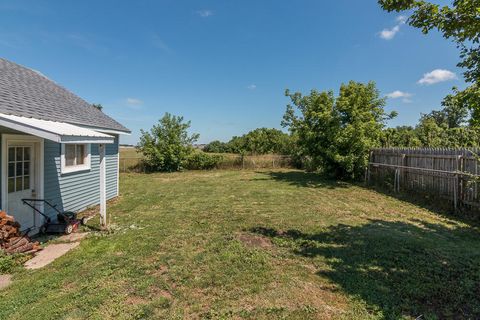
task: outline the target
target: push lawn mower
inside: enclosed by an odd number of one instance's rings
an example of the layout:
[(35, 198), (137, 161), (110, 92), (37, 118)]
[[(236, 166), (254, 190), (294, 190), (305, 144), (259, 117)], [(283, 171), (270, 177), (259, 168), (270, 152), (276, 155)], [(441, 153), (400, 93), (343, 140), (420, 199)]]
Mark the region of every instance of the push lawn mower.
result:
[[(61, 233), (70, 234), (78, 229), (79, 224), (84, 224), (84, 219), (79, 220), (76, 213), (68, 211), (62, 211), (58, 209), (56, 204), (52, 204), (52, 203), (44, 199), (21, 199), (25, 206), (26, 205), (30, 207), (36, 212), (41, 215), (45, 218), (45, 222), (40, 229), (40, 233)], [(56, 221), (52, 221), (50, 217), (43, 212), (38, 209), (36, 204), (43, 203), (44, 205), (43, 207), (45, 211), (45, 205), (53, 209), (57, 213), (56, 217)]]

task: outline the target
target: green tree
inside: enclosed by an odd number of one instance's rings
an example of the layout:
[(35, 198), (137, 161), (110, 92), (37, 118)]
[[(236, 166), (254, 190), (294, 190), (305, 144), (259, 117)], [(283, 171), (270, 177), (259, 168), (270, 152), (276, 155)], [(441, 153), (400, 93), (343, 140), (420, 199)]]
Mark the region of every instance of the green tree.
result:
[(459, 127), (457, 128), (453, 128), (445, 130), (445, 135), (442, 142), (442, 147), (455, 148), (478, 148), (480, 140), (480, 129), (477, 127)]
[(393, 147), (403, 147), (407, 148), (416, 147), (421, 147), (421, 142), (418, 137), (416, 130), (410, 126), (399, 126), (395, 128), (388, 128), (384, 130), (382, 135), (381, 142), (382, 147), (388, 148)]
[(214, 152), (219, 153), (224, 152), (228, 152), (240, 154), (288, 154), (294, 146), (293, 147), (294, 142), (290, 136), (280, 130), (272, 128), (257, 128), (239, 137), (235, 135), (229, 142), (225, 143), (218, 141), (213, 141), (206, 146), (204, 150), (206, 152)]
[(349, 84), (341, 84), (339, 96), (335, 98), (333, 91), (321, 92), (314, 90), (308, 96), (304, 96), (300, 93), (290, 93), (287, 89), (286, 94), (291, 100), (292, 104), (288, 105), (282, 124), (290, 129), (291, 133), (298, 137), (298, 143), (304, 155), (312, 160), (313, 169), (320, 169), (337, 177), (357, 179), (363, 176), (368, 159), (369, 150), (374, 147), (380, 146), (382, 133), (386, 120), (394, 117), (396, 113), (387, 114), (384, 109), (385, 99), (381, 98), (374, 82), (370, 82), (366, 84), (350, 81)]
[(416, 127), (416, 131), (419, 139), (421, 143), (421, 146), (426, 147), (434, 148), (439, 147), (445, 147), (443, 137), (444, 139), (446, 128), (439, 125), (434, 118), (427, 115), (422, 115), (419, 123)]
[(240, 154), (242, 154), (246, 153), (246, 143), (244, 137), (241, 137), (235, 136), (227, 143), (228, 147), (228, 152)]
[(204, 147), (203, 151), (209, 153), (224, 153), (229, 152), (229, 148), (227, 143), (219, 141), (220, 140), (216, 140), (209, 143)]
[(166, 113), (159, 121), (159, 122), (148, 131), (141, 130), (141, 134), (140, 141), (136, 148), (143, 154), (143, 160), (147, 168), (152, 171), (178, 171), (183, 169), (186, 162), (193, 151), (192, 144), (198, 140), (199, 136), (198, 134), (189, 135), (188, 130), (190, 127), (190, 121), (184, 122), (183, 117), (173, 115)]
[(440, 112), (443, 118), (443, 121), (448, 128), (456, 128), (464, 126), (467, 122), (467, 119), (469, 115), (469, 109), (467, 104), (465, 104), (465, 99), (461, 97), (462, 95), (455, 86), (453, 89), (454, 94), (450, 94), (445, 97), (442, 102), (442, 106), (444, 107)]
[(103, 110), (103, 108), (102, 104), (92, 104), (92, 106), (101, 111)]
[(421, 29), (423, 33), (427, 34), (432, 30), (436, 30), (442, 33), (445, 38), (452, 39), (460, 50), (460, 61), (457, 66), (465, 69), (464, 74), (464, 79), (472, 85), (460, 92), (454, 88), (454, 94), (447, 98), (446, 104), (455, 95), (456, 105), (461, 105), (465, 108), (470, 110), (471, 116), (470, 124), (474, 126), (480, 125), (480, 15), (480, 0), (454, 0), (451, 6), (444, 6), (426, 1), (420, 0), (378, 0), (379, 4), (387, 11), (406, 11), (412, 13), (407, 21), (409, 25)]
[(289, 144), (289, 135), (277, 129), (271, 128), (258, 128), (249, 132), (245, 135), (241, 137), (244, 141), (244, 148), (248, 153), (255, 154), (285, 154), (288, 152)]

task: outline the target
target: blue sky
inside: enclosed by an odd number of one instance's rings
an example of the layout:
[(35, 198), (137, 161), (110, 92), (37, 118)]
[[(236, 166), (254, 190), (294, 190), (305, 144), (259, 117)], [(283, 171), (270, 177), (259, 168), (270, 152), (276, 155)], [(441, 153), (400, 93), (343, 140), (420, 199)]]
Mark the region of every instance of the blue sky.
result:
[(325, 1), (309, 0), (287, 1), (270, 0), (164, 1), (121, 1), (117, 0), (45, 1), (0, 0), (0, 56), (39, 71), (91, 103), (102, 103), (105, 112), (131, 129), (133, 135), (121, 138), (123, 143), (137, 143), (140, 128), (148, 129), (167, 111), (192, 121), (192, 131), (200, 133), (200, 143), (216, 139), (225, 140), (258, 127), (279, 127), (288, 99), (283, 95), (286, 88), (307, 93), (313, 88), (321, 90), (338, 89), (342, 82), (374, 80), (383, 95), (389, 95), (387, 110), (398, 110), (399, 116), (388, 125), (415, 124), (420, 114), (440, 107), (440, 102), (453, 86), (464, 87), (460, 70), (456, 68), (458, 52), (454, 45), (435, 32), (425, 37), (420, 31), (403, 24), (399, 14), (383, 12), (374, 0), (345, 0)]

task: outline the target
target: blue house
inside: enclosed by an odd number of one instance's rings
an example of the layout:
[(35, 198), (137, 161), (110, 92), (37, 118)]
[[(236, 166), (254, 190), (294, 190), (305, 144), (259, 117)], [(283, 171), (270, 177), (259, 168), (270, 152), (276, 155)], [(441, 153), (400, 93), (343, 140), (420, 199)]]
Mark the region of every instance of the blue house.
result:
[(30, 228), (35, 231), (42, 226), (44, 218), (22, 203), (21, 199), (28, 198), (47, 199), (65, 211), (79, 211), (99, 204), (102, 224), (106, 224), (106, 201), (118, 195), (119, 179), (119, 134), (130, 134), (129, 130), (94, 106), (75, 95), (38, 72), (0, 58), (0, 134), (1, 138), (0, 151), (0, 195), (1, 209), (14, 216), (21, 225), (22, 230)]

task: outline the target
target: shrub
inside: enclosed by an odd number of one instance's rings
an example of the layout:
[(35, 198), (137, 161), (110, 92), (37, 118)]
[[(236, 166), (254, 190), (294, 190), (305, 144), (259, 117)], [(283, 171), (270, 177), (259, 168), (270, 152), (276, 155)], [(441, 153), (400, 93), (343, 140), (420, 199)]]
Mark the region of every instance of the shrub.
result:
[(24, 262), (28, 260), (31, 256), (24, 254), (15, 254), (11, 255), (4, 253), (1, 249), (0, 251), (0, 274), (6, 274), (11, 273), (17, 269), (19, 269)]
[(149, 132), (141, 130), (142, 135), (138, 144), (137, 149), (143, 156), (142, 162), (149, 171), (167, 171), (169, 172), (182, 170), (187, 160), (193, 152), (192, 144), (197, 141), (199, 135), (195, 134), (189, 135), (188, 130), (190, 127), (190, 122), (184, 122), (183, 117), (176, 116), (166, 113), (163, 118), (159, 120), (158, 124), (153, 126)]
[(204, 152), (213, 153), (225, 153), (229, 152), (229, 148), (228, 144), (217, 140), (215, 140), (206, 145), (203, 150)]
[(217, 168), (219, 164), (223, 161), (223, 156), (217, 155), (208, 154), (204, 152), (200, 151), (196, 151), (191, 154), (187, 159), (185, 165), (185, 169), (196, 170), (208, 170), (212, 169)]

